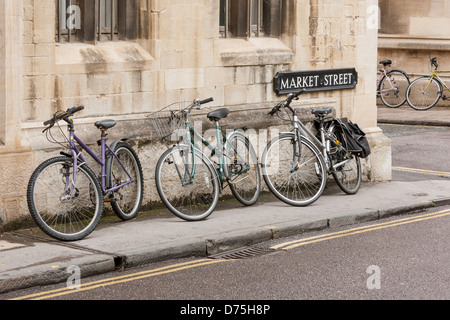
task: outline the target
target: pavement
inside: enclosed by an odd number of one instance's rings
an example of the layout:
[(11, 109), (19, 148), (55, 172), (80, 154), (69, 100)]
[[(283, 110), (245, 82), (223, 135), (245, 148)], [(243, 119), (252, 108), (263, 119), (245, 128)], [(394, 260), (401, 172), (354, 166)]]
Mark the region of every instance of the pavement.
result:
[(411, 125), (440, 126), (450, 126), (450, 107), (440, 107), (436, 106), (428, 110), (422, 111), (418, 111), (413, 109), (406, 104), (398, 108), (389, 108), (382, 106), (378, 106), (378, 122), (381, 123), (400, 124)]
[[(272, 195), (265, 195), (261, 201), (250, 207), (243, 207), (236, 202), (225, 206), (220, 206), (207, 220), (196, 222), (186, 222), (170, 214), (165, 214), (150, 218), (140, 218), (127, 222), (112, 221), (101, 223), (93, 233), (81, 241), (66, 243), (52, 239), (29, 229), (0, 234), (0, 294), (30, 287), (66, 282), (70, 275), (71, 266), (79, 266), (82, 277), (107, 273), (166, 260), (187, 257), (205, 257), (243, 247), (255, 245), (264, 241), (296, 235), (316, 230), (331, 229), (367, 221), (372, 221), (441, 206), (450, 205), (450, 180), (434, 180), (431, 176), (429, 180), (411, 181), (393, 181), (378, 183), (364, 183), (356, 195), (348, 196), (335, 187), (328, 187), (320, 199), (308, 207), (298, 208), (289, 206), (277, 200)], [(379, 107), (379, 123), (395, 123), (450, 126), (450, 110), (436, 108), (426, 111), (416, 111), (408, 107), (393, 109)]]

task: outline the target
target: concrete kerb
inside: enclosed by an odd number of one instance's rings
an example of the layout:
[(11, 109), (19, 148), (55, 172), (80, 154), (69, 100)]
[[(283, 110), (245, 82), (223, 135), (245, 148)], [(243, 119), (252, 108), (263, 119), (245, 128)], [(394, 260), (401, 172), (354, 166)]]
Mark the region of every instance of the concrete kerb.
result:
[(47, 264), (39, 266), (30, 267), (23, 269), (9, 272), (0, 279), (0, 293), (5, 293), (11, 291), (46, 285), (62, 283), (66, 282), (70, 276), (68, 272), (69, 267), (73, 266), (77, 266), (84, 277), (93, 276), (104, 273), (107, 273), (115, 270), (115, 262), (113, 256), (99, 254), (63, 261), (55, 262), (51, 265)]
[(62, 283), (66, 282), (69, 276), (67, 269), (71, 266), (78, 266), (83, 277), (92, 276), (129, 268), (136, 267), (172, 259), (192, 257), (207, 257), (212, 255), (253, 245), (274, 239), (278, 239), (310, 232), (356, 224), (357, 223), (373, 221), (394, 216), (413, 213), (435, 207), (450, 205), (450, 198), (441, 198), (408, 205), (379, 210), (373, 209), (350, 213), (340, 216), (319, 219), (312, 221), (296, 220), (280, 223), (275, 226), (264, 226), (227, 232), (202, 238), (194, 238), (187, 240), (171, 242), (115, 254), (96, 254), (70, 260), (52, 263), (53, 267), (47, 265), (31, 267), (22, 270), (12, 271), (0, 278), (0, 293), (44, 285)]
[(390, 120), (384, 120), (382, 119), (378, 121), (378, 124), (385, 125), (389, 124), (404, 125), (411, 125), (426, 126), (449, 127), (450, 125), (449, 121), (428, 120), (415, 120), (417, 119), (411, 120), (406, 119)]
[(119, 253), (122, 259), (122, 264), (115, 266), (123, 269), (142, 266), (152, 263), (159, 262), (171, 259), (184, 258), (192, 256), (206, 256), (205, 241), (198, 238), (193, 238), (188, 240), (170, 242), (147, 247), (142, 248), (125, 252)]
[(379, 211), (379, 219), (387, 218), (393, 216), (404, 214), (408, 214), (427, 209), (429, 208), (442, 206), (446, 205), (450, 205), (450, 198), (443, 198), (441, 199), (425, 201), (418, 203), (405, 206), (401, 206), (387, 209)]

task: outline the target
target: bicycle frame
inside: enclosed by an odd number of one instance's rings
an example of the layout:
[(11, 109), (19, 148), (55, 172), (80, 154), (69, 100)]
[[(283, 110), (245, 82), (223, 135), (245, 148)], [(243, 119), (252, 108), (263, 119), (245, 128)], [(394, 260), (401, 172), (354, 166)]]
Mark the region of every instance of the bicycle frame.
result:
[[(328, 154), (330, 151), (330, 139), (326, 137), (325, 131), (322, 125), (319, 129), (321, 137), (321, 141), (299, 120), (297, 115), (295, 109), (289, 106), (289, 107), (293, 113), (293, 119), (294, 131), (298, 140), (302, 136), (306, 137), (306, 139), (310, 138), (315, 145), (319, 147), (322, 152), (322, 155), (327, 167), (328, 171), (334, 170), (347, 163), (350, 159), (344, 161), (336, 164), (332, 168), (329, 159)], [(301, 150), (299, 150), (298, 157), (300, 159)], [(330, 128), (331, 129), (333, 128), (333, 124)]]
[[(190, 125), (189, 120), (186, 124), (187, 134), (187, 138), (190, 143), (192, 150), (197, 147), (197, 143), (195, 141), (195, 137), (199, 139), (205, 147), (206, 146), (212, 153), (212, 155), (217, 155), (219, 162), (219, 169), (215, 171), (217, 172), (221, 180), (224, 181), (230, 178), (226, 176), (224, 169), (224, 157), (223, 148), (228, 142), (226, 135), (222, 131), (217, 121), (215, 129), (216, 133), (217, 147), (215, 147), (209, 143), (206, 139), (193, 128)], [(195, 173), (193, 169), (192, 178)], [(193, 151), (194, 159), (196, 154)], [(237, 150), (235, 150), (237, 154)]]
[[(228, 141), (226, 135), (222, 131), (218, 122), (216, 122), (215, 132), (216, 134), (217, 146), (215, 147), (208, 142), (205, 138), (192, 127), (189, 121), (188, 116), (186, 116), (185, 128), (186, 132), (186, 139), (192, 152), (191, 153), (193, 158), (192, 161), (192, 169), (190, 173), (189, 170), (188, 164), (185, 160), (185, 167), (184, 178), (176, 166), (176, 168), (178, 175), (183, 185), (189, 185), (194, 178), (196, 167), (196, 156), (195, 149), (200, 150), (203, 156), (205, 156), (198, 146), (195, 140), (196, 138), (200, 140), (202, 144), (210, 150), (212, 155), (217, 155), (219, 162), (219, 167), (214, 169), (222, 182), (223, 182), (231, 178), (226, 173), (224, 167), (224, 160), (223, 147)], [(239, 172), (239, 174), (248, 170), (247, 168)], [(168, 144), (163, 140), (164, 144), (168, 147)], [(240, 160), (243, 158), (239, 156)]]
[[(75, 143), (76, 142), (80, 145), (81, 149), (86, 151), (101, 167), (101, 186), (105, 199), (113, 192), (133, 182), (133, 179), (111, 147), (106, 144), (106, 134), (102, 132), (100, 143), (101, 149), (101, 156), (100, 158), (79, 138), (75, 134), (73, 128), (69, 128), (69, 144), (71, 151), (73, 162), (73, 167), (77, 168), (85, 163), (89, 167), (84, 157), (78, 148)], [(115, 157), (127, 175), (129, 179), (128, 181), (118, 186), (107, 189), (111, 181), (107, 175), (107, 171), (110, 167), (113, 158), (106, 155), (111, 155)], [(71, 196), (76, 185), (76, 170), (74, 170), (71, 184), (68, 176), (66, 179), (66, 192), (67, 192), (70, 185), (70, 193), (66, 193)], [(124, 139), (118, 139), (115, 143), (122, 140)], [(80, 165), (78, 163), (80, 159)]]
[[(380, 74), (377, 80), (377, 94), (381, 94), (381, 90), (380, 92), (379, 88), (381, 80), (384, 77), (382, 76), (386, 76), (387, 72), (386, 72), (385, 68), (381, 68), (383, 69), (380, 69)], [(389, 83), (391, 84), (391, 88), (393, 87), (391, 81), (390, 83), (390, 79), (388, 79)]]
[[(387, 73), (385, 68), (383, 67), (384, 68), (380, 69), (380, 75), (377, 81), (377, 95), (380, 95), (384, 93), (389, 92), (395, 89), (390, 77), (387, 77)], [(390, 85), (390, 88), (386, 89), (380, 90), (380, 83), (383, 77), (386, 77)]]
[(427, 91), (431, 83), (433, 78), (437, 78), (440, 83), (444, 86), (446, 90), (450, 92), (450, 89), (446, 84), (439, 76), (438, 74), (441, 73), (450, 73), (450, 70), (436, 70), (436, 68), (433, 72), (432, 77), (431, 75), (430, 80), (426, 89)]

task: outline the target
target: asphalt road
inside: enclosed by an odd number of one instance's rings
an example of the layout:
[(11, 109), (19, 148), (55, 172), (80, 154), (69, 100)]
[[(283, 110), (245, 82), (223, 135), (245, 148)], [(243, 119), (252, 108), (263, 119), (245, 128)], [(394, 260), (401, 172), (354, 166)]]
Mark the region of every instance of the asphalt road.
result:
[[(429, 180), (431, 175), (435, 179), (446, 179), (450, 178), (450, 164), (448, 150), (448, 146), (450, 139), (450, 127), (428, 127), (416, 126), (394, 125), (379, 125), (387, 137), (391, 138), (392, 152), (393, 180), (406, 180), (410, 181), (417, 180)], [(405, 169), (414, 169), (409, 171)]]

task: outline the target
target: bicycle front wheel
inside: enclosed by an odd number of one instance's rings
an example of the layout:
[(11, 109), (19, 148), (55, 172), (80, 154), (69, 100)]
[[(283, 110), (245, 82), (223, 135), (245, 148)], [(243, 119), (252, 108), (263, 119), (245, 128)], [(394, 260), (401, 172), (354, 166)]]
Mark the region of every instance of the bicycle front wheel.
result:
[(295, 137), (294, 133), (281, 134), (281, 135), (270, 142), (264, 151), (261, 161), (261, 168), (264, 179), (269, 189), (277, 198), (286, 203), (293, 206), (306, 206), (311, 204), (317, 200), (323, 192), (326, 184), (327, 174), (326, 167), (322, 156), (317, 148), (310, 142), (302, 137), (300, 144), (300, 158), (296, 154), (298, 147), (298, 142)]
[(396, 108), (402, 106), (406, 101), (406, 91), (410, 83), (409, 78), (406, 73), (400, 70), (392, 70), (385, 75), (380, 82), (379, 91), (381, 100), (387, 107)]
[(114, 149), (117, 158), (113, 156), (112, 161), (110, 174), (111, 184), (113, 188), (126, 183), (131, 179), (131, 183), (128, 184), (115, 191), (111, 201), (111, 205), (116, 215), (121, 219), (125, 221), (135, 218), (139, 212), (142, 203), (143, 195), (143, 176), (141, 164), (137, 155), (129, 144), (121, 142)]
[(345, 146), (345, 139), (341, 130), (336, 130), (336, 128), (330, 128), (330, 135), (334, 141), (339, 141), (339, 143), (330, 148), (329, 157), (332, 166), (331, 171), (334, 179), (341, 190), (348, 194), (356, 194), (361, 186), (362, 176), (360, 158), (348, 151)]
[(429, 76), (424, 76), (426, 77), (421, 77), (413, 81), (408, 88), (406, 95), (408, 104), (415, 110), (426, 110), (431, 108), (436, 105), (441, 97), (442, 93), (442, 87), (439, 81)]
[(34, 172), (31, 177), (28, 185), (27, 194), (27, 201), (30, 213), (33, 219), (40, 229), (53, 238), (64, 241), (73, 241), (80, 240), (88, 235), (95, 229), (99, 222), (102, 214), (103, 206), (103, 198), (101, 188), (94, 173), (84, 164), (76, 168), (76, 182), (74, 182), (73, 175), (74, 170), (72, 158), (56, 157), (43, 162)]
[(213, 212), (218, 202), (220, 187), (217, 174), (214, 168), (211, 164), (199, 150), (195, 149), (195, 157), (190, 146), (179, 145), (167, 150), (160, 158), (156, 167), (155, 177), (157, 190), (160, 197), (166, 207), (176, 216), (187, 221), (197, 221), (205, 219)]
[(231, 190), (236, 199), (245, 206), (249, 206), (255, 204), (259, 197), (261, 189), (261, 179), (257, 155), (248, 138), (246, 138), (242, 133), (236, 132), (228, 137), (225, 147), (224, 158), (224, 170)]

